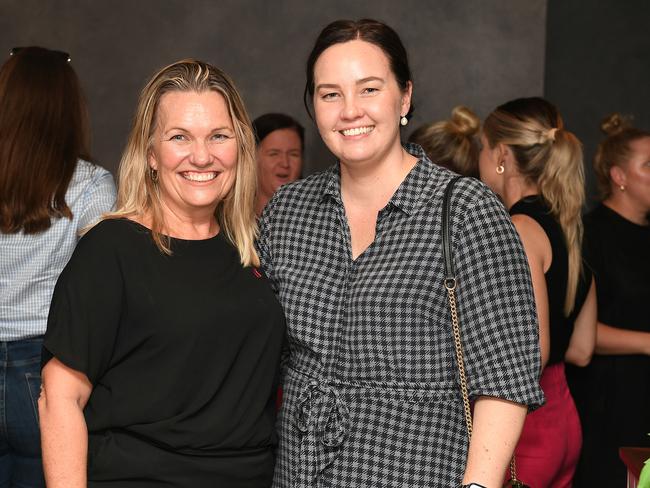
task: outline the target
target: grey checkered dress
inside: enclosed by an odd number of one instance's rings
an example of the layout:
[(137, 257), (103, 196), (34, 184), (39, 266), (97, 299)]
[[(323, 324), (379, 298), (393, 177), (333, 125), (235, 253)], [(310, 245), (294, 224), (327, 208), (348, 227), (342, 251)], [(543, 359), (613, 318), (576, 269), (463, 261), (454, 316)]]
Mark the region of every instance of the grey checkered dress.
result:
[[(278, 421), (280, 439), (274, 487), (452, 487), (460, 483), (465, 464), (467, 441), (453, 349), (453, 341), (443, 282), (440, 227), (442, 192), (453, 174), (432, 164), (417, 145), (407, 147), (420, 160), (378, 216), (375, 241), (355, 260), (351, 259), (350, 235), (341, 198), (338, 166), (281, 189), (269, 204), (262, 219), (259, 249), (264, 269), (274, 285), (287, 315), (289, 349), (283, 367), (284, 400)], [(544, 400), (538, 382), (540, 363), (536, 315), (526, 258), (508, 215), (492, 193), (476, 180), (465, 178), (455, 187), (452, 208), (452, 232), (458, 282), (458, 295), (471, 397), (485, 394), (536, 407)]]

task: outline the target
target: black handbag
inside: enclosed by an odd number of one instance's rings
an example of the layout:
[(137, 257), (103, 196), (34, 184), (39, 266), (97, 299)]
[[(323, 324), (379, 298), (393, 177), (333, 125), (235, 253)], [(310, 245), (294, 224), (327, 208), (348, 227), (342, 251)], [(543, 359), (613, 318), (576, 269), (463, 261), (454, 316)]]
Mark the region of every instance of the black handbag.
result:
[[(451, 318), (456, 360), (459, 372), (459, 382), (463, 402), (465, 421), (469, 440), (472, 436), (472, 416), (467, 385), (467, 378), (464, 363), (464, 356), (462, 346), (459, 321), (457, 312), (456, 291), (457, 284), (453, 260), (453, 254), (450, 236), (450, 214), (451, 196), (454, 186), (463, 177), (457, 176), (448, 183), (443, 196), (442, 211), (442, 244), (443, 258), (445, 270), (444, 285), (447, 295)], [(515, 456), (513, 455), (509, 468), (511, 479), (505, 483), (503, 487), (522, 488), (530, 488), (517, 478)]]

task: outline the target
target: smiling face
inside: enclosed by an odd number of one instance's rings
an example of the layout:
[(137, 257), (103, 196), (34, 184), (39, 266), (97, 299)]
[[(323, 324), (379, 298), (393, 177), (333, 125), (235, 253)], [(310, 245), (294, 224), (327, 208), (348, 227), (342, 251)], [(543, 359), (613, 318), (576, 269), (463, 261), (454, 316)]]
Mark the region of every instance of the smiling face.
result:
[(271, 131), (259, 144), (257, 150), (257, 159), (259, 170), (259, 180), (260, 194), (267, 198), (271, 197), (280, 186), (297, 180), (300, 176), (302, 168), (302, 145), (301, 140), (296, 130), (288, 128)]
[(405, 92), (401, 90), (391, 69), (388, 58), (379, 47), (359, 39), (330, 46), (320, 56), (314, 65), (314, 108), (316, 120), (321, 137), (332, 153), (340, 159), (343, 164), (353, 164), (381, 162), (393, 151), (400, 149), (399, 121), (401, 116), (406, 114), (410, 108), (411, 82)]
[(235, 179), (238, 151), (233, 125), (223, 96), (215, 91), (195, 92), (174, 91), (167, 93), (161, 97), (157, 111), (153, 141), (148, 158), (150, 167), (158, 171), (158, 184), (163, 204), (163, 214), (171, 212), (175, 215), (187, 219), (213, 214), (218, 204), (228, 193), (232, 187)]

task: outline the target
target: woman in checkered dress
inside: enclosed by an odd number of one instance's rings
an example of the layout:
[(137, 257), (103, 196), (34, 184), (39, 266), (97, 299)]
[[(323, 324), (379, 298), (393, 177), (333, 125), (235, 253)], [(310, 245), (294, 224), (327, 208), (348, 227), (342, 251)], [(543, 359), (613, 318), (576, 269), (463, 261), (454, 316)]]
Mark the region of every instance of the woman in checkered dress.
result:
[(286, 311), (289, 343), (283, 364), (284, 401), (278, 423), (280, 442), (274, 481), (275, 487), (449, 487), (471, 482), (490, 487), (500, 485), (529, 407), (539, 406), (544, 399), (538, 384), (540, 358), (534, 301), (526, 258), (507, 213), (492, 193), (477, 180), (466, 178), (455, 187), (451, 215), (452, 242), (458, 281), (458, 300), (470, 394), (474, 402), (474, 436), (468, 444), (454, 356), (450, 320), (443, 279), (440, 226), (443, 191), (454, 174), (433, 164), (418, 145), (401, 146), (399, 126), (407, 124), (413, 87), (406, 52), (397, 34), (385, 24), (370, 20), (333, 22), (322, 31), (307, 62), (306, 100), (312, 103), (320, 135), (339, 162), (330, 169), (278, 190), (262, 216), (259, 249), (262, 263)]

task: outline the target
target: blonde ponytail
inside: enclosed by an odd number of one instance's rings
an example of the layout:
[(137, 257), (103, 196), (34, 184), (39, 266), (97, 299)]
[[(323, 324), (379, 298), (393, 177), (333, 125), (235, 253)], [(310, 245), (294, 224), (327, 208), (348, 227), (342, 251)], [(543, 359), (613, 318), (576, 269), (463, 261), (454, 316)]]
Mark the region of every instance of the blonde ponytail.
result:
[(564, 307), (564, 312), (567, 317), (574, 308), (578, 282), (582, 267), (581, 249), (583, 232), (581, 214), (585, 198), (585, 181), (582, 146), (574, 134), (565, 130), (559, 113), (553, 105), (541, 98), (526, 98), (511, 101), (499, 107), (489, 115), (484, 124), (483, 131), (491, 147), (499, 143), (507, 144), (512, 150), (520, 172), (526, 178), (538, 186), (541, 196), (549, 206), (552, 214), (560, 225), (564, 235), (568, 253), (568, 267), (567, 290)]

